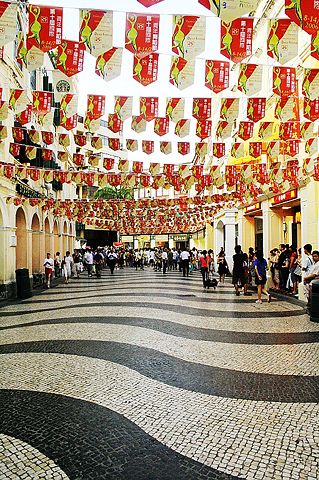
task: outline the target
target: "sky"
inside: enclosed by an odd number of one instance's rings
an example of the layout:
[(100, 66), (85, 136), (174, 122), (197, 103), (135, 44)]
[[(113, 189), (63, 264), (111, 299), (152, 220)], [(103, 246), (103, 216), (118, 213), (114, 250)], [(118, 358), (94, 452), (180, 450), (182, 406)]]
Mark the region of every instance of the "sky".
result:
[[(78, 8), (114, 10), (114, 22), (113, 46), (124, 48), (126, 12), (161, 13), (159, 41), (159, 66), (158, 81), (146, 87), (142, 86), (132, 78), (133, 60), (133, 55), (128, 51), (124, 49), (121, 76), (111, 81), (107, 82), (95, 74), (95, 58), (87, 53), (85, 55), (84, 71), (78, 75), (79, 99), (79, 111), (83, 113), (86, 107), (87, 94), (101, 94), (106, 95), (106, 113), (113, 112), (115, 95), (133, 96), (133, 115), (139, 115), (139, 96), (159, 96), (159, 116), (165, 116), (166, 97), (185, 97), (186, 103), (185, 118), (191, 118), (193, 97), (211, 97), (216, 98), (215, 109), (219, 108), (218, 97), (204, 86), (204, 77), (205, 59), (226, 60), (219, 51), (220, 20), (195, 0), (166, 0), (150, 8), (146, 8), (135, 0), (118, 0), (117, 2), (110, 0), (51, 0), (47, 2), (42, 0), (36, 0), (32, 3), (41, 5), (64, 6), (64, 37), (71, 40), (78, 40), (79, 18)], [(194, 85), (181, 91), (169, 83), (169, 76), (171, 56), (172, 14), (206, 15), (206, 48), (196, 61)], [(131, 138), (139, 140), (156, 140), (155, 153), (150, 156), (145, 155), (140, 151), (128, 154), (131, 160), (157, 161), (171, 163), (182, 163), (191, 161), (194, 153), (193, 147), (189, 156), (182, 156), (177, 153), (177, 141), (190, 141), (192, 145), (200, 139), (194, 135), (196, 122), (192, 120), (191, 135), (180, 139), (174, 135), (175, 124), (171, 123), (169, 134), (160, 137), (153, 133), (154, 123), (149, 121), (146, 132), (138, 134), (130, 129), (131, 120), (124, 121), (124, 138)], [(159, 152), (159, 140), (173, 141), (173, 150), (175, 154), (165, 155)]]

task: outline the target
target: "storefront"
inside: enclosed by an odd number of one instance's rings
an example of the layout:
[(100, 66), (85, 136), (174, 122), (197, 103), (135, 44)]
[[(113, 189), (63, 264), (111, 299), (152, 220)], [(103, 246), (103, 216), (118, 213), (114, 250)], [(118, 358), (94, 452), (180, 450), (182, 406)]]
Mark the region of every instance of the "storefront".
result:
[(260, 202), (256, 202), (258, 203), (245, 207), (244, 212), (245, 219), (248, 224), (246, 228), (250, 228), (252, 231), (252, 236), (254, 240), (254, 244), (249, 246), (255, 247), (255, 249), (263, 251), (264, 242), (263, 241), (263, 224), (262, 207)]
[(284, 243), (296, 246), (298, 249), (301, 245), (301, 204), (297, 189), (295, 189), (276, 196), (271, 199), (271, 209), (282, 218), (282, 226), (284, 237)]
[(173, 239), (174, 245), (177, 250), (189, 249), (189, 244), (190, 236), (187, 234), (175, 234), (177, 235), (173, 235)]

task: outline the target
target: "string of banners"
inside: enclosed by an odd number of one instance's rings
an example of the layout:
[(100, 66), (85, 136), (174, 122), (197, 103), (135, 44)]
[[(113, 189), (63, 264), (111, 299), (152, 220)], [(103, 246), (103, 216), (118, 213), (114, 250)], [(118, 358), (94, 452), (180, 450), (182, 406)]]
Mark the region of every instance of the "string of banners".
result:
[[(65, 76), (70, 77), (82, 71), (84, 62), (84, 51), (96, 57), (95, 72), (107, 81), (115, 78), (121, 74), (123, 48), (113, 46), (113, 11), (79, 9), (79, 41), (64, 39), (62, 28), (63, 20), (63, 8), (27, 4), (28, 16), (28, 32), (17, 31), (17, 3), (0, 1), (0, 29), (2, 33), (0, 40), (0, 47), (17, 39), (17, 62), (31, 71), (43, 65), (44, 54), (48, 52), (55, 68)], [(319, 60), (319, 11), (314, 0), (306, 2), (293, 2), (286, 0), (285, 12), (288, 19), (269, 19), (269, 32), (267, 42), (267, 54), (283, 65), (298, 55), (298, 29), (301, 28), (310, 35), (311, 55)], [(123, 35), (125, 49), (133, 54), (133, 78), (141, 84), (146, 86), (158, 79), (159, 55), (158, 50), (160, 26), (160, 15), (128, 12), (126, 16), (126, 26)], [(194, 83), (195, 60), (205, 49), (206, 27), (206, 18), (202, 16), (172, 15), (172, 54), (169, 81), (181, 91)], [(220, 53), (229, 60), (237, 64), (252, 55), (254, 18), (250, 17), (240, 18), (243, 14), (254, 12), (259, 2), (255, 0), (240, 2), (233, 0), (226, 2), (204, 0), (199, 2), (221, 18)], [(214, 91), (221, 75), (215, 60), (206, 59), (205, 85)], [(226, 66), (224, 84), (227, 78)]]

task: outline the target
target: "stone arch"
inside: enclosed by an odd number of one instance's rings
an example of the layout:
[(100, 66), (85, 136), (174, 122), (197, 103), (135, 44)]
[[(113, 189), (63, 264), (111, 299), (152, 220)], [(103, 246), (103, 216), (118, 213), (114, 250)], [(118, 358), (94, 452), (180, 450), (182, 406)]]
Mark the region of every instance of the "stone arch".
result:
[(17, 241), (16, 250), (16, 269), (23, 268), (27, 268), (28, 264), (28, 255), (27, 244), (28, 246), (27, 237), (27, 227), (26, 216), (24, 211), (22, 207), (19, 207), (16, 212), (16, 237)]
[(32, 236), (32, 273), (39, 273), (42, 271), (41, 260), (41, 232), (40, 221), (37, 213), (34, 213), (31, 224)]
[(222, 220), (219, 220), (216, 226), (216, 251), (219, 252), (221, 246), (222, 247), (223, 247), (225, 251), (225, 226)]

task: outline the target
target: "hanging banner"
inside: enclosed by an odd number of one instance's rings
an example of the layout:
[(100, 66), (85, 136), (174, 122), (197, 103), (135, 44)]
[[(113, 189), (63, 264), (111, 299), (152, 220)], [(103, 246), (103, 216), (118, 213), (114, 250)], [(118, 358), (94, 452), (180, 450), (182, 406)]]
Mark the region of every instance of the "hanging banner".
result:
[(231, 156), (232, 156), (238, 159), (239, 158), (241, 158), (245, 156), (245, 144), (242, 142), (239, 143), (237, 142), (233, 144), (231, 148)]
[(58, 160), (62, 162), (67, 162), (68, 160), (68, 153), (66, 152), (58, 151), (57, 154)]
[(305, 68), (304, 71), (304, 77), (302, 85), (302, 94), (311, 100), (313, 100), (319, 97), (319, 69), (313, 69)]
[(166, 108), (166, 113), (172, 121), (176, 123), (177, 122), (181, 119), (182, 119), (184, 115), (185, 105), (185, 99), (183, 98), (169, 98), (167, 99)]
[(196, 134), (202, 140), (211, 136), (212, 130), (212, 121), (210, 120), (205, 119), (201, 119), (197, 121)]
[(311, 56), (319, 60), (319, 30), (317, 30), (317, 33), (313, 34), (311, 37)]
[(200, 143), (195, 143), (195, 156), (201, 158), (201, 159), (205, 157), (207, 155), (208, 151), (208, 144), (204, 142), (198, 142)]
[(66, 76), (70, 77), (82, 71), (83, 71), (84, 53), (85, 49), (83, 44), (69, 40), (62, 40), (61, 44), (58, 45), (57, 53), (57, 57), (56, 68), (66, 75)]
[(123, 121), (131, 117), (132, 115), (133, 97), (119, 96), (115, 96), (114, 111), (119, 117), (122, 121)]
[(213, 156), (218, 157), (216, 158), (221, 158), (225, 156), (225, 143), (213, 143), (212, 150)]
[(101, 118), (105, 113), (105, 96), (103, 95), (94, 95), (91, 94), (87, 95), (87, 112), (86, 112), (89, 117), (96, 120), (97, 119)]
[(12, 41), (14, 41), (16, 37), (17, 23), (17, 5), (18, 4), (4, 1), (0, 1), (0, 29), (1, 33), (0, 40), (0, 47), (1, 47)]
[(10, 109), (14, 111), (14, 113), (18, 114), (26, 110), (27, 107), (29, 103), (29, 101), (26, 90), (16, 89), (10, 89), (10, 93), (9, 102)]
[(37, 154), (37, 148), (32, 146), (26, 146), (25, 149), (25, 154), (29, 161), (30, 160), (34, 160), (36, 158)]
[(48, 162), (52, 161), (53, 153), (53, 151), (49, 149), (43, 149), (42, 147), (41, 151), (41, 155), (44, 162)]
[(281, 154), (286, 156), (293, 157), (299, 154), (299, 140), (288, 140), (284, 142), (280, 142), (280, 150)]
[(157, 117), (155, 118), (154, 127), (154, 134), (155, 132), (158, 136), (162, 136), (165, 135), (169, 133), (169, 117)]
[(37, 130), (31, 129), (26, 132), (28, 132), (28, 136), (31, 143), (35, 144), (39, 144), (40, 142), (40, 134)]
[(143, 171), (143, 162), (138, 161), (134, 161), (132, 167), (133, 172), (137, 174), (141, 174)]
[(83, 154), (75, 153), (73, 153), (73, 163), (78, 167), (83, 167), (84, 165), (85, 158)]
[(299, 139), (300, 137), (300, 122), (281, 122), (279, 128), (279, 139), (282, 140), (295, 139)]
[(54, 89), (54, 98), (56, 102), (60, 102), (63, 96), (67, 93), (74, 93), (73, 82), (72, 80), (61, 72), (57, 70), (53, 70), (52, 72)]
[(44, 63), (44, 52), (43, 52), (38, 48), (34, 46), (32, 46), (30, 50), (27, 51), (26, 56), (26, 62), (27, 70), (30, 72), (42, 67)]
[(319, 29), (319, 11), (318, 4), (317, 0), (310, 0), (306, 1), (298, 0), (293, 1), (289, 0), (285, 0), (285, 13), (294, 23), (300, 27), (305, 31), (311, 35), (313, 35), (317, 33)]
[(238, 18), (229, 23), (222, 21), (221, 24), (221, 38), (220, 53), (235, 63), (239, 63), (245, 58), (252, 54), (252, 46), (253, 24), (253, 18)]
[(143, 57), (158, 50), (159, 29), (160, 15), (147, 15), (131, 13), (127, 13), (126, 20), (125, 48), (138, 56)]
[(172, 52), (180, 57), (187, 59), (194, 59), (205, 50), (206, 19), (202, 15), (201, 17), (195, 16), (173, 15)]
[(261, 65), (242, 63), (240, 65), (240, 69), (238, 81), (238, 90), (244, 93), (248, 96), (256, 95), (262, 88), (263, 66)]
[(120, 172), (128, 172), (129, 168), (129, 161), (125, 159), (122, 159), (118, 161), (118, 168)]
[(275, 123), (273, 122), (260, 122), (258, 133), (258, 136), (263, 139), (266, 140), (270, 139), (273, 137), (274, 133)]
[(70, 146), (70, 139), (69, 134), (58, 134), (58, 142), (60, 146), (66, 147)]
[(106, 52), (98, 56), (96, 60), (95, 73), (101, 77), (106, 81), (109, 81), (114, 79), (121, 75), (122, 60), (123, 52), (123, 48), (114, 47)]
[(220, 0), (198, 0), (199, 3), (211, 11), (223, 20), (229, 22), (240, 17), (249, 13), (254, 13), (259, 3), (259, 0), (240, 0), (242, 1), (234, 0), (227, 0), (227, 2), (223, 2)]
[(160, 164), (158, 163), (150, 163), (149, 171), (152, 176), (155, 175), (159, 174), (160, 172)]
[(286, 121), (291, 121), (300, 120), (299, 107), (299, 99), (295, 97), (291, 96), (292, 97), (281, 97), (276, 101), (275, 110), (275, 118), (285, 122)]
[(144, 117), (147, 122), (154, 120), (158, 115), (158, 97), (140, 97), (140, 115)]
[(176, 135), (181, 138), (185, 138), (184, 137), (189, 135), (190, 133), (190, 127), (191, 121), (188, 119), (181, 119), (176, 123), (175, 130), (175, 135)]
[(148, 155), (153, 153), (154, 151), (154, 142), (152, 141), (143, 140), (142, 143), (142, 151)]
[(309, 121), (310, 122), (303, 122), (300, 124), (301, 128), (301, 136), (303, 140), (307, 140), (312, 137), (316, 135), (316, 134), (314, 130), (314, 123)]
[(318, 142), (318, 138), (311, 138), (307, 140), (305, 146), (305, 152), (311, 156), (317, 155), (319, 147)]
[(289, 67), (273, 67), (273, 92), (275, 95), (288, 97), (292, 95), (297, 95), (297, 87), (298, 89), (296, 74), (296, 69)]
[(178, 142), (178, 153), (182, 155), (186, 155), (190, 153), (190, 143), (188, 142)]
[(153, 6), (163, 1), (164, 0), (136, 0), (140, 3), (147, 8), (151, 6)]
[(19, 142), (25, 141), (25, 137), (24, 134), (25, 130), (21, 128), (16, 127), (12, 127), (12, 135), (15, 142)]
[(64, 116), (69, 117), (74, 115), (77, 114), (78, 108), (78, 95), (72, 94), (68, 93), (70, 94), (66, 94), (61, 98), (60, 103), (60, 116)]
[(115, 164), (115, 160), (112, 158), (104, 158), (103, 161), (103, 166), (105, 170), (111, 170), (113, 169)]
[(170, 83), (175, 86), (180, 90), (182, 90), (194, 84), (195, 66), (195, 60), (186, 60), (180, 57), (176, 57), (172, 56), (171, 62), (170, 77)]
[(75, 144), (81, 147), (85, 146), (87, 142), (86, 137), (86, 135), (76, 135), (75, 133), (74, 138), (74, 140)]
[(17, 35), (16, 60), (17, 62), (20, 66), (22, 70), (23, 65), (27, 68), (27, 57), (28, 51), (26, 45), (25, 35), (23, 31), (19, 31), (18, 30)]
[(255, 123), (262, 119), (265, 115), (266, 111), (266, 98), (250, 98), (248, 99), (247, 108), (247, 118)]
[(43, 91), (32, 91), (32, 109), (35, 114), (39, 115), (43, 115), (47, 113), (51, 110), (52, 102), (52, 94), (51, 92)]
[(137, 133), (145, 132), (147, 124), (145, 119), (143, 115), (138, 115), (140, 116), (132, 116), (131, 129)]
[(233, 122), (237, 117), (238, 119), (239, 111), (239, 103), (240, 99), (238, 98), (225, 98), (221, 100), (220, 118), (225, 120), (229, 122)]
[(108, 144), (109, 148), (115, 151), (118, 150), (120, 150), (120, 139), (116, 138), (108, 138)]
[(131, 139), (127, 139), (126, 142), (126, 149), (129, 151), (134, 152), (138, 150), (138, 144), (137, 140)]
[(205, 63), (205, 86), (211, 90), (215, 93), (219, 93), (229, 87), (229, 62), (224, 61), (206, 60)]
[(0, 100), (0, 121), (3, 121), (7, 119), (8, 117), (9, 111), (8, 106), (9, 106), (8, 102), (6, 102), (2, 100)]
[(20, 155), (20, 151), (21, 145), (19, 144), (14, 143), (10, 143), (9, 149), (9, 153), (15, 158), (18, 158)]
[(212, 99), (210, 98), (194, 98), (193, 101), (193, 107), (192, 116), (198, 120), (201, 119), (207, 119), (211, 118), (212, 104)]
[(107, 128), (113, 132), (114, 133), (119, 133), (121, 130), (122, 132), (123, 124), (123, 123), (119, 117), (116, 113), (110, 113), (108, 116), (108, 124)]
[(225, 139), (231, 136), (233, 124), (226, 121), (219, 121), (217, 124), (216, 132), (215, 134), (217, 138)]
[(52, 110), (44, 115), (38, 115), (37, 117), (37, 121), (40, 126), (44, 129), (51, 129), (53, 124), (54, 118), (54, 109), (50, 109)]
[(172, 143), (170, 142), (161, 141), (160, 144), (160, 151), (166, 155), (172, 153)]
[(29, 5), (28, 10), (29, 30), (27, 35), (26, 44), (28, 51), (35, 47), (39, 49), (43, 52), (47, 52), (53, 49), (57, 46), (61, 44), (62, 40), (63, 9), (61, 8), (33, 5)]
[(21, 125), (25, 125), (31, 122), (32, 118), (32, 104), (28, 104), (26, 109), (15, 116), (16, 121), (20, 123)]
[(244, 140), (246, 140), (250, 139), (253, 135), (254, 123), (252, 122), (246, 121), (242, 121), (239, 123), (239, 127), (237, 135), (240, 138)]
[(113, 44), (113, 12), (109, 11), (82, 9), (80, 11), (80, 19), (79, 42), (84, 45), (86, 50), (95, 57), (97, 57), (112, 48)]
[(267, 54), (278, 61), (279, 63), (284, 64), (298, 56), (298, 26), (289, 19), (276, 19), (274, 20), (269, 20), (269, 33), (267, 41)]
[(319, 98), (312, 100), (306, 97), (304, 97), (304, 104), (303, 113), (304, 117), (311, 121), (315, 121), (319, 119)]
[(137, 55), (134, 55), (133, 70), (133, 78), (144, 86), (146, 86), (156, 81), (158, 77), (158, 65), (159, 53), (152, 53), (141, 58)]
[(254, 158), (258, 158), (261, 156), (262, 152), (262, 142), (249, 142), (249, 155), (253, 157)]
[(42, 133), (41, 131), (42, 140), (46, 145), (50, 145), (54, 143), (54, 136), (52, 132), (47, 132), (43, 131)]

